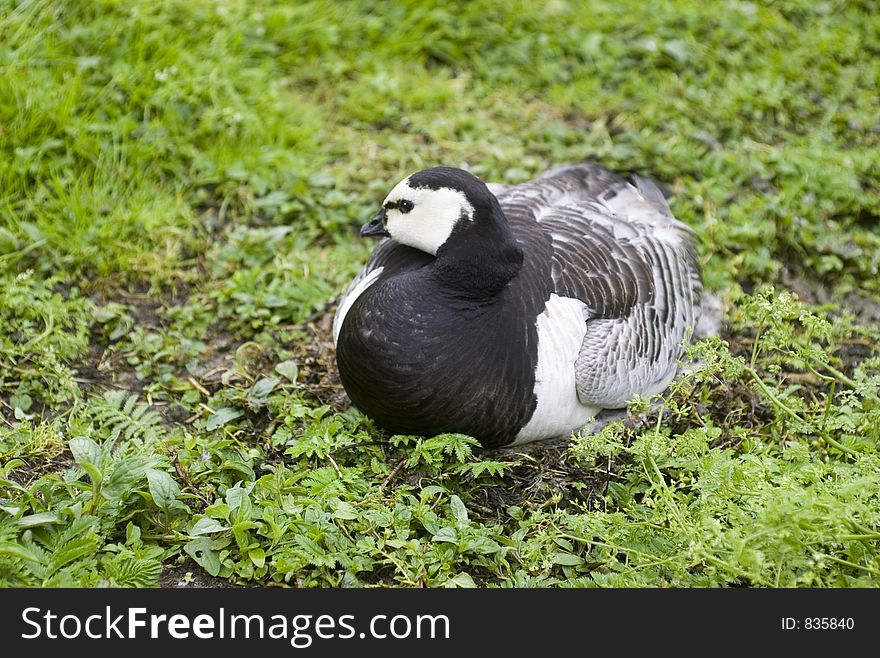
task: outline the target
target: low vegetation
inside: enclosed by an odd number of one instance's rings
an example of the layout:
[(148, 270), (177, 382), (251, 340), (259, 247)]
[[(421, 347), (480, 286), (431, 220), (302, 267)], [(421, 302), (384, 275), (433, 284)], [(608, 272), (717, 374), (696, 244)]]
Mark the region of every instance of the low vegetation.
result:
[[(472, 2), (454, 9), (441, 2), (110, 1), (0, 0), (0, 584), (7, 586), (287, 585), (292, 586), (724, 586), (801, 587), (880, 586), (880, 120), (880, 17), (868, 1), (705, 3), (663, 0), (647, 11), (637, 2)], [(726, 301), (723, 333), (692, 347), (690, 372), (659, 398), (634, 400), (625, 418), (590, 436), (487, 452), (468, 436), (388, 436), (349, 406), (336, 375), (329, 327), (337, 298), (372, 248), (355, 233), (394, 181), (417, 168), (438, 164), (463, 165), (493, 182), (521, 182), (554, 165), (586, 159), (654, 176), (667, 188), (674, 213), (696, 230), (707, 287)]]

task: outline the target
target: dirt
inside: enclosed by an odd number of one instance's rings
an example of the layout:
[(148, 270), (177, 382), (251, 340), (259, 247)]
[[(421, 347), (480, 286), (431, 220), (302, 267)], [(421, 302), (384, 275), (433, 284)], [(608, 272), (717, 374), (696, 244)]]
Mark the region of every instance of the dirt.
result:
[(341, 384), (336, 366), (334, 345), (332, 339), (332, 322), (336, 307), (325, 310), (322, 314), (306, 324), (304, 329), (308, 338), (306, 342), (294, 346), (299, 369), (297, 382), (304, 387), (305, 396), (320, 404), (327, 404), (335, 411), (340, 411), (350, 406), (350, 401)]
[[(99, 392), (112, 389), (123, 390), (134, 394), (143, 392), (143, 384), (126, 360), (125, 354), (112, 352), (100, 332), (101, 328), (96, 324), (93, 328), (88, 351), (80, 365), (76, 369), (76, 380), (86, 392)], [(171, 300), (164, 300), (145, 292), (139, 293), (121, 293), (114, 299), (92, 299), (97, 304), (106, 304), (109, 300), (127, 305), (127, 311), (136, 326), (150, 330), (159, 331), (164, 328), (159, 310)]]
[(617, 469), (610, 463), (597, 468), (584, 469), (574, 461), (568, 453), (569, 441), (565, 439), (539, 442), (519, 447), (486, 451), (485, 458), (502, 461), (515, 460), (517, 464), (505, 474), (503, 486), (482, 489), (483, 500), (474, 499), (474, 505), (483, 507), (483, 513), (489, 516), (497, 515), (513, 505), (525, 508), (543, 508), (549, 505), (560, 508), (566, 508), (575, 503), (589, 506), (595, 497), (602, 495)]
[(166, 565), (159, 579), (159, 586), (163, 588), (235, 588), (240, 586), (231, 583), (228, 579), (212, 576), (194, 562), (188, 560), (181, 565), (171, 566)]
[(9, 478), (25, 488), (29, 487), (31, 483), (40, 478), (51, 473), (59, 472), (74, 466), (73, 460), (69, 452), (65, 450), (63, 453), (44, 459), (37, 461), (30, 461), (24, 465), (18, 466), (7, 473)]
[(99, 392), (112, 389), (123, 390), (134, 394), (142, 391), (143, 385), (134, 372), (125, 362), (122, 354), (109, 355), (105, 346), (92, 342), (82, 364), (76, 368), (76, 380), (85, 392)]
[(797, 295), (799, 299), (809, 304), (818, 305), (833, 303), (839, 305), (853, 314), (857, 322), (864, 325), (880, 325), (880, 300), (861, 291), (851, 291), (842, 298), (823, 282), (808, 275), (799, 267), (792, 263), (788, 263), (783, 269), (781, 276), (782, 284)]

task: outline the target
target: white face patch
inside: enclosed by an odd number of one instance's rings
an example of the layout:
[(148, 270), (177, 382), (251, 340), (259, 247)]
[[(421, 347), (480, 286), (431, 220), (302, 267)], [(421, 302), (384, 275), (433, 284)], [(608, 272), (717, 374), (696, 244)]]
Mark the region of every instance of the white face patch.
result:
[[(473, 221), (474, 210), (463, 193), (451, 188), (434, 189), (409, 187), (408, 178), (395, 185), (383, 204), (386, 209), (385, 227), (391, 237), (399, 243), (413, 247), (434, 255), (447, 240), (455, 225), (464, 215), (469, 221)], [(399, 205), (402, 201), (412, 203), (412, 209), (405, 213)]]

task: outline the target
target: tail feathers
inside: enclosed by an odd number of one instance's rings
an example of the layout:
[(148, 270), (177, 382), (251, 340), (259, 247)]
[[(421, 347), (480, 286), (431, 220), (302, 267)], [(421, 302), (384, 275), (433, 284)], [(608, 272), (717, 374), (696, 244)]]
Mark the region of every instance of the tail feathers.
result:
[(643, 197), (647, 201), (663, 214), (669, 217), (674, 217), (664, 194), (655, 182), (643, 176), (633, 174), (630, 178), (631, 182)]
[(701, 340), (708, 337), (718, 335), (721, 330), (724, 309), (721, 297), (704, 291), (701, 298), (700, 307), (697, 311), (698, 315), (696, 324), (693, 334), (693, 340)]

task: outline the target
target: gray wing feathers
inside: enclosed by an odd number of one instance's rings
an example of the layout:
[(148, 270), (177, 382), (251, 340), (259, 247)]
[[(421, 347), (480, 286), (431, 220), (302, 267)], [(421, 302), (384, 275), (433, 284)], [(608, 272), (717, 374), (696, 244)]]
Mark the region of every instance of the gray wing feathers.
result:
[(692, 333), (702, 291), (699, 267), (688, 227), (674, 218), (661, 190), (647, 178), (634, 177), (632, 185), (611, 172), (592, 165), (577, 165), (554, 170), (538, 180), (503, 191), (498, 198), (511, 221), (537, 223), (552, 246), (552, 277), (557, 294), (578, 298), (586, 305), (586, 333), (575, 365), (577, 392), (582, 403), (609, 408), (622, 407), (637, 393), (649, 395), (663, 390), (676, 373), (681, 344)]
[(652, 395), (665, 389), (678, 370), (677, 361), (681, 354), (681, 343), (689, 338), (695, 324), (695, 310), (687, 261), (668, 246), (660, 244), (647, 253), (652, 262), (653, 283), (656, 293), (649, 303), (635, 305), (626, 317), (590, 321), (575, 365), (578, 396), (582, 403), (611, 408), (624, 406), (635, 394)]

